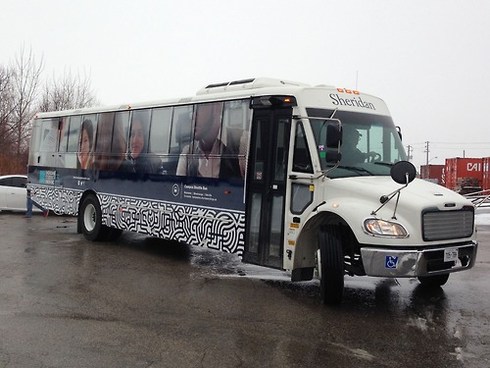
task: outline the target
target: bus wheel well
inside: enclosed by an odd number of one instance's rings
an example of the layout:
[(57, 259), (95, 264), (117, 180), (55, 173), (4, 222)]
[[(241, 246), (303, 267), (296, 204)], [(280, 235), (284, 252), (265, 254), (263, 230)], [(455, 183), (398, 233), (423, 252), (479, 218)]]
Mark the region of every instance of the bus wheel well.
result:
[[(293, 268), (293, 274), (295, 269), (311, 269), (317, 267), (317, 253), (320, 249), (319, 234), (325, 227), (333, 227), (338, 229), (342, 240), (342, 246), (345, 262), (345, 270), (348, 275), (365, 275), (360, 256), (359, 244), (352, 230), (345, 220), (336, 214), (327, 212), (323, 212), (308, 221), (305, 225), (300, 235), (297, 240), (295, 248), (295, 254)], [(292, 281), (299, 281), (300, 279)]]

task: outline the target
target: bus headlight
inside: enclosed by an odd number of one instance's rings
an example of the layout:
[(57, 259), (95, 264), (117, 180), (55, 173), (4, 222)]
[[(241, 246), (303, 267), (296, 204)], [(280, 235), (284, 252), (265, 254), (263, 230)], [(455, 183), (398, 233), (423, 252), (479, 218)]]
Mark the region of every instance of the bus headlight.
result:
[(364, 228), (367, 233), (374, 236), (390, 237), (399, 238), (406, 238), (409, 236), (408, 232), (401, 224), (384, 220), (371, 218), (364, 221)]

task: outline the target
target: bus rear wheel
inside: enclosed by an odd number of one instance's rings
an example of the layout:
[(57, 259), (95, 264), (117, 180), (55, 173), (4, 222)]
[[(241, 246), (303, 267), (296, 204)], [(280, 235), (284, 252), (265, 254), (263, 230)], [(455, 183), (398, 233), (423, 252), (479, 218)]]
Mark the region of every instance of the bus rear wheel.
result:
[(449, 273), (447, 274), (438, 275), (430, 276), (422, 276), (418, 277), (419, 282), (424, 286), (429, 287), (438, 287), (443, 285), (447, 282), (449, 277)]
[(340, 303), (343, 297), (344, 283), (344, 262), (341, 229), (336, 226), (324, 226), (320, 232), (319, 236), (320, 252), (320, 259), (321, 275), (320, 288), (321, 298), (323, 303), (332, 305)]
[(86, 239), (92, 241), (96, 241), (105, 240), (105, 236), (107, 232), (107, 228), (102, 224), (102, 214), (101, 210), (100, 205), (95, 195), (88, 195), (83, 201), (79, 213), (79, 223), (80, 229)]

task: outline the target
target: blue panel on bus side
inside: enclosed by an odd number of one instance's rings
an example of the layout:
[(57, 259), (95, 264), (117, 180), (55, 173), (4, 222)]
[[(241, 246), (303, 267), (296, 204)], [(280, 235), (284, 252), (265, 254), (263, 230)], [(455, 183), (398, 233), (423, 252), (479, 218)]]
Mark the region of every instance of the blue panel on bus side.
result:
[(164, 175), (130, 174), (111, 172), (85, 172), (75, 169), (58, 169), (37, 167), (29, 169), (29, 177), (37, 202), (58, 214), (76, 215), (82, 195), (86, 190), (95, 190), (99, 199), (103, 216), (103, 224), (121, 229), (184, 242), (189, 244), (241, 255), (243, 254), (245, 234), (245, 219), (244, 186), (243, 180), (232, 181), (220, 179), (193, 178)]
[(231, 180), (153, 174), (142, 174), (113, 172), (83, 171), (79, 169), (57, 169), (37, 167), (30, 170), (29, 179), (33, 184), (60, 186), (66, 189), (71, 189), (82, 192), (91, 189), (98, 193), (104, 193), (137, 198), (143, 198), (152, 200), (174, 202), (190, 205), (219, 208), (245, 212), (244, 195), (244, 181), (240, 179), (229, 179)]
[(234, 210), (244, 211), (244, 184), (243, 180), (230, 181), (219, 179), (194, 178), (164, 175), (130, 174), (122, 174), (116, 173), (116, 176), (111, 175), (107, 178), (100, 174), (93, 187), (99, 192), (111, 193), (140, 198), (144, 198), (167, 201), (199, 206), (223, 208)]

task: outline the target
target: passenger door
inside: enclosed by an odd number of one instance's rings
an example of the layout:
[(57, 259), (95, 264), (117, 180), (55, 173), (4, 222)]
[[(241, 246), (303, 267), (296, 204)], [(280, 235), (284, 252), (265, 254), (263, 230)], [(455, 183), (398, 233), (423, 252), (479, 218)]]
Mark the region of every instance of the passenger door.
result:
[(252, 124), (251, 142), (247, 186), (246, 232), (244, 260), (246, 262), (277, 268), (282, 268), (284, 229), (284, 203), (286, 188), (287, 164), (292, 108), (281, 108), (279, 109), (255, 109)]

